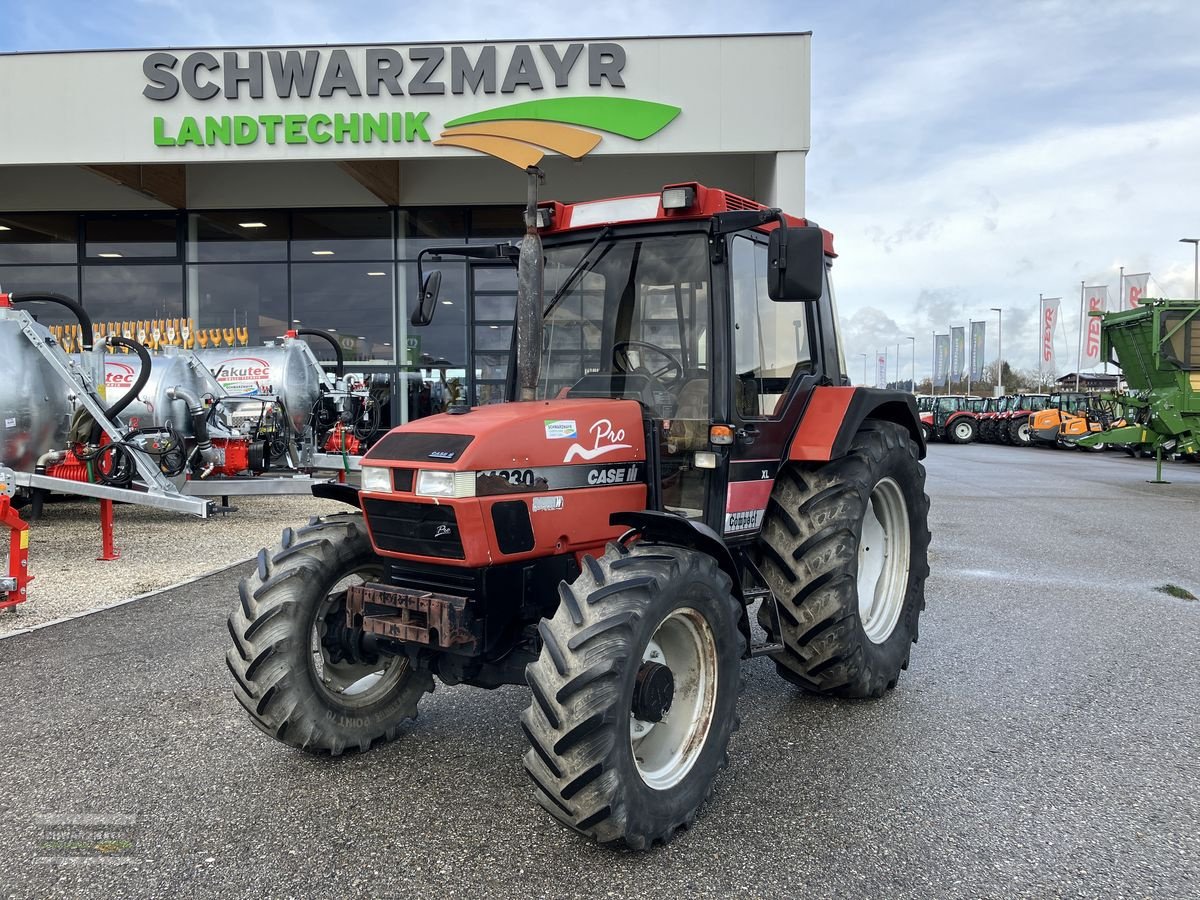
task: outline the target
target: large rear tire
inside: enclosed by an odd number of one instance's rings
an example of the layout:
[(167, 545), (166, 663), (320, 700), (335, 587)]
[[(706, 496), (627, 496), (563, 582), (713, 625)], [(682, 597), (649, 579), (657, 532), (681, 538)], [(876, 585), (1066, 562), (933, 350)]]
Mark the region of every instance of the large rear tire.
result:
[(1030, 433), (1029, 417), (1025, 417), (1013, 421), (1009, 427), (1009, 443), (1018, 446), (1027, 447), (1032, 444), (1032, 439)]
[(418, 700), (434, 687), (431, 673), (412, 668), (407, 657), (380, 655), (362, 634), (345, 631), (345, 588), (356, 581), (379, 580), (384, 566), (373, 550), (361, 514), (346, 514), (313, 519), (306, 528), (284, 530), (280, 545), (273, 552), (260, 551), (255, 572), (239, 583), (239, 602), (227, 620), (233, 644), (225, 659), (234, 680), (234, 694), (256, 727), (277, 740), (310, 753), (336, 756), (346, 751), (366, 751), (375, 744), (396, 737), (403, 721), (416, 717)]
[(970, 444), (976, 439), (977, 429), (975, 421), (967, 417), (963, 416), (954, 421), (948, 430), (950, 441), (956, 444)]
[(728, 740), (737, 726), (736, 703), (741, 684), (740, 663), (746, 641), (738, 627), (739, 605), (731, 591), (731, 581), (709, 555), (673, 546), (638, 542), (628, 547), (610, 543), (602, 558), (585, 557), (583, 571), (573, 584), (560, 586), (561, 602), (553, 617), (539, 623), (543, 645), (539, 659), (526, 668), (533, 701), (521, 718), (530, 749), (523, 760), (541, 805), (561, 823), (602, 843), (621, 840), (635, 850), (670, 841), (678, 830), (691, 825), (725, 763)]
[[(808, 691), (842, 697), (877, 697), (895, 686), (900, 671), (908, 666), (910, 647), (918, 638), (918, 617), (924, 606), (924, 583), (928, 573), (928, 497), (924, 494), (925, 472), (918, 459), (918, 449), (905, 428), (889, 422), (869, 421), (857, 433), (846, 456), (822, 465), (784, 468), (776, 482), (760, 539), (763, 574), (777, 599), (784, 649), (774, 657), (780, 675)], [(771, 632), (770, 618), (763, 608), (758, 619)]]

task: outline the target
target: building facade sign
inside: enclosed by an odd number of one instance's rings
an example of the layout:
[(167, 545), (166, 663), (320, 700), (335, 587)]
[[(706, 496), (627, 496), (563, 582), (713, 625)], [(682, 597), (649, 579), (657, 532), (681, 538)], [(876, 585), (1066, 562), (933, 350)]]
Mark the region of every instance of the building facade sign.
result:
[(785, 35), (413, 45), (118, 51), (0, 55), (0, 115), (14, 126), (0, 143), (0, 165), (174, 163), (292, 159), (434, 158), (483, 152), (517, 142), (578, 158), (587, 154), (776, 153), (809, 149), (809, 35)]

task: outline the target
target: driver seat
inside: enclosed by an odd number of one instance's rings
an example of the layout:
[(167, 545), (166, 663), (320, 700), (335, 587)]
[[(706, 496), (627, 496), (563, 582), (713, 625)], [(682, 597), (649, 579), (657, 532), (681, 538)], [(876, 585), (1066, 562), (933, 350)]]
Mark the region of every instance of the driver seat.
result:
[(672, 420), (668, 438), (670, 452), (700, 450), (707, 449), (709, 437), (709, 380), (705, 377), (696, 377), (686, 382), (680, 390), (676, 399), (676, 411)]

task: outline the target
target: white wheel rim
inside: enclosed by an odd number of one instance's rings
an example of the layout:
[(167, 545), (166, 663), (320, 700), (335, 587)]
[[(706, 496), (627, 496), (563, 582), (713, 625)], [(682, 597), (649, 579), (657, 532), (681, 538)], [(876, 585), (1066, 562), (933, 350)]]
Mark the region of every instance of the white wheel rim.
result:
[(971, 428), (969, 424), (965, 422), (960, 422), (956, 427), (956, 435), (962, 440), (969, 438), (971, 432)]
[[(718, 678), (716, 645), (712, 630), (704, 617), (694, 608), (682, 608), (673, 611), (658, 625), (643, 655), (644, 659), (666, 665), (671, 671), (674, 681), (674, 695), (669, 709), (659, 723), (644, 722), (630, 716), (630, 738), (633, 755), (640, 777), (649, 788), (665, 790), (677, 785), (691, 770), (703, 749), (711, 728), (716, 703)], [(660, 653), (661, 658), (653, 657), (653, 649)]]
[(1024, 423), (1019, 426), (1018, 433), (1018, 439), (1022, 442), (1029, 442), (1030, 432), (1028, 423)]
[(857, 583), (860, 621), (867, 638), (876, 644), (885, 642), (895, 629), (907, 594), (910, 552), (910, 535), (906, 502), (899, 484), (893, 478), (885, 477), (875, 485), (864, 516), (859, 543)]

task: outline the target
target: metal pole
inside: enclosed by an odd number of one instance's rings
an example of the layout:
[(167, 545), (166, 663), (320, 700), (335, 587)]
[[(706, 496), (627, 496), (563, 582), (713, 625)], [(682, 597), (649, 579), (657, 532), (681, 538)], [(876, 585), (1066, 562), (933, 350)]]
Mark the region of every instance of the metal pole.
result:
[(1193, 242), (1194, 250), (1194, 300), (1200, 300), (1200, 242)]
[(1080, 384), (1082, 360), (1083, 334), (1085, 311), (1085, 282), (1081, 280), (1080, 299), (1080, 315), (1079, 330), (1077, 344), (1077, 368), (1075, 384), (1076, 393), (1080, 391)]
[(859, 353), (863, 358), (864, 373), (863, 378), (863, 386), (868, 386), (867, 377), (867, 359), (868, 355), (865, 353)]
[(1038, 337), (1039, 379), (1038, 390), (1042, 389), (1044, 382), (1044, 305), (1043, 294), (1039, 293), (1039, 316)]
[(527, 176), (527, 203), (525, 213), (525, 234), (520, 245), (518, 271), (518, 290), (516, 315), (517, 337), (517, 368), (520, 400), (534, 401), (538, 384), (540, 360), (542, 349), (542, 325), (544, 306), (544, 280), (542, 243), (537, 228), (537, 189), (542, 173), (536, 166), (526, 168)]
[(998, 355), (996, 379), (996, 383), (995, 387), (999, 388), (999, 393), (1003, 395), (1003, 366), (1002, 343), (1002, 308), (991, 308), (991, 311), (998, 312), (998, 328), (997, 351)]

